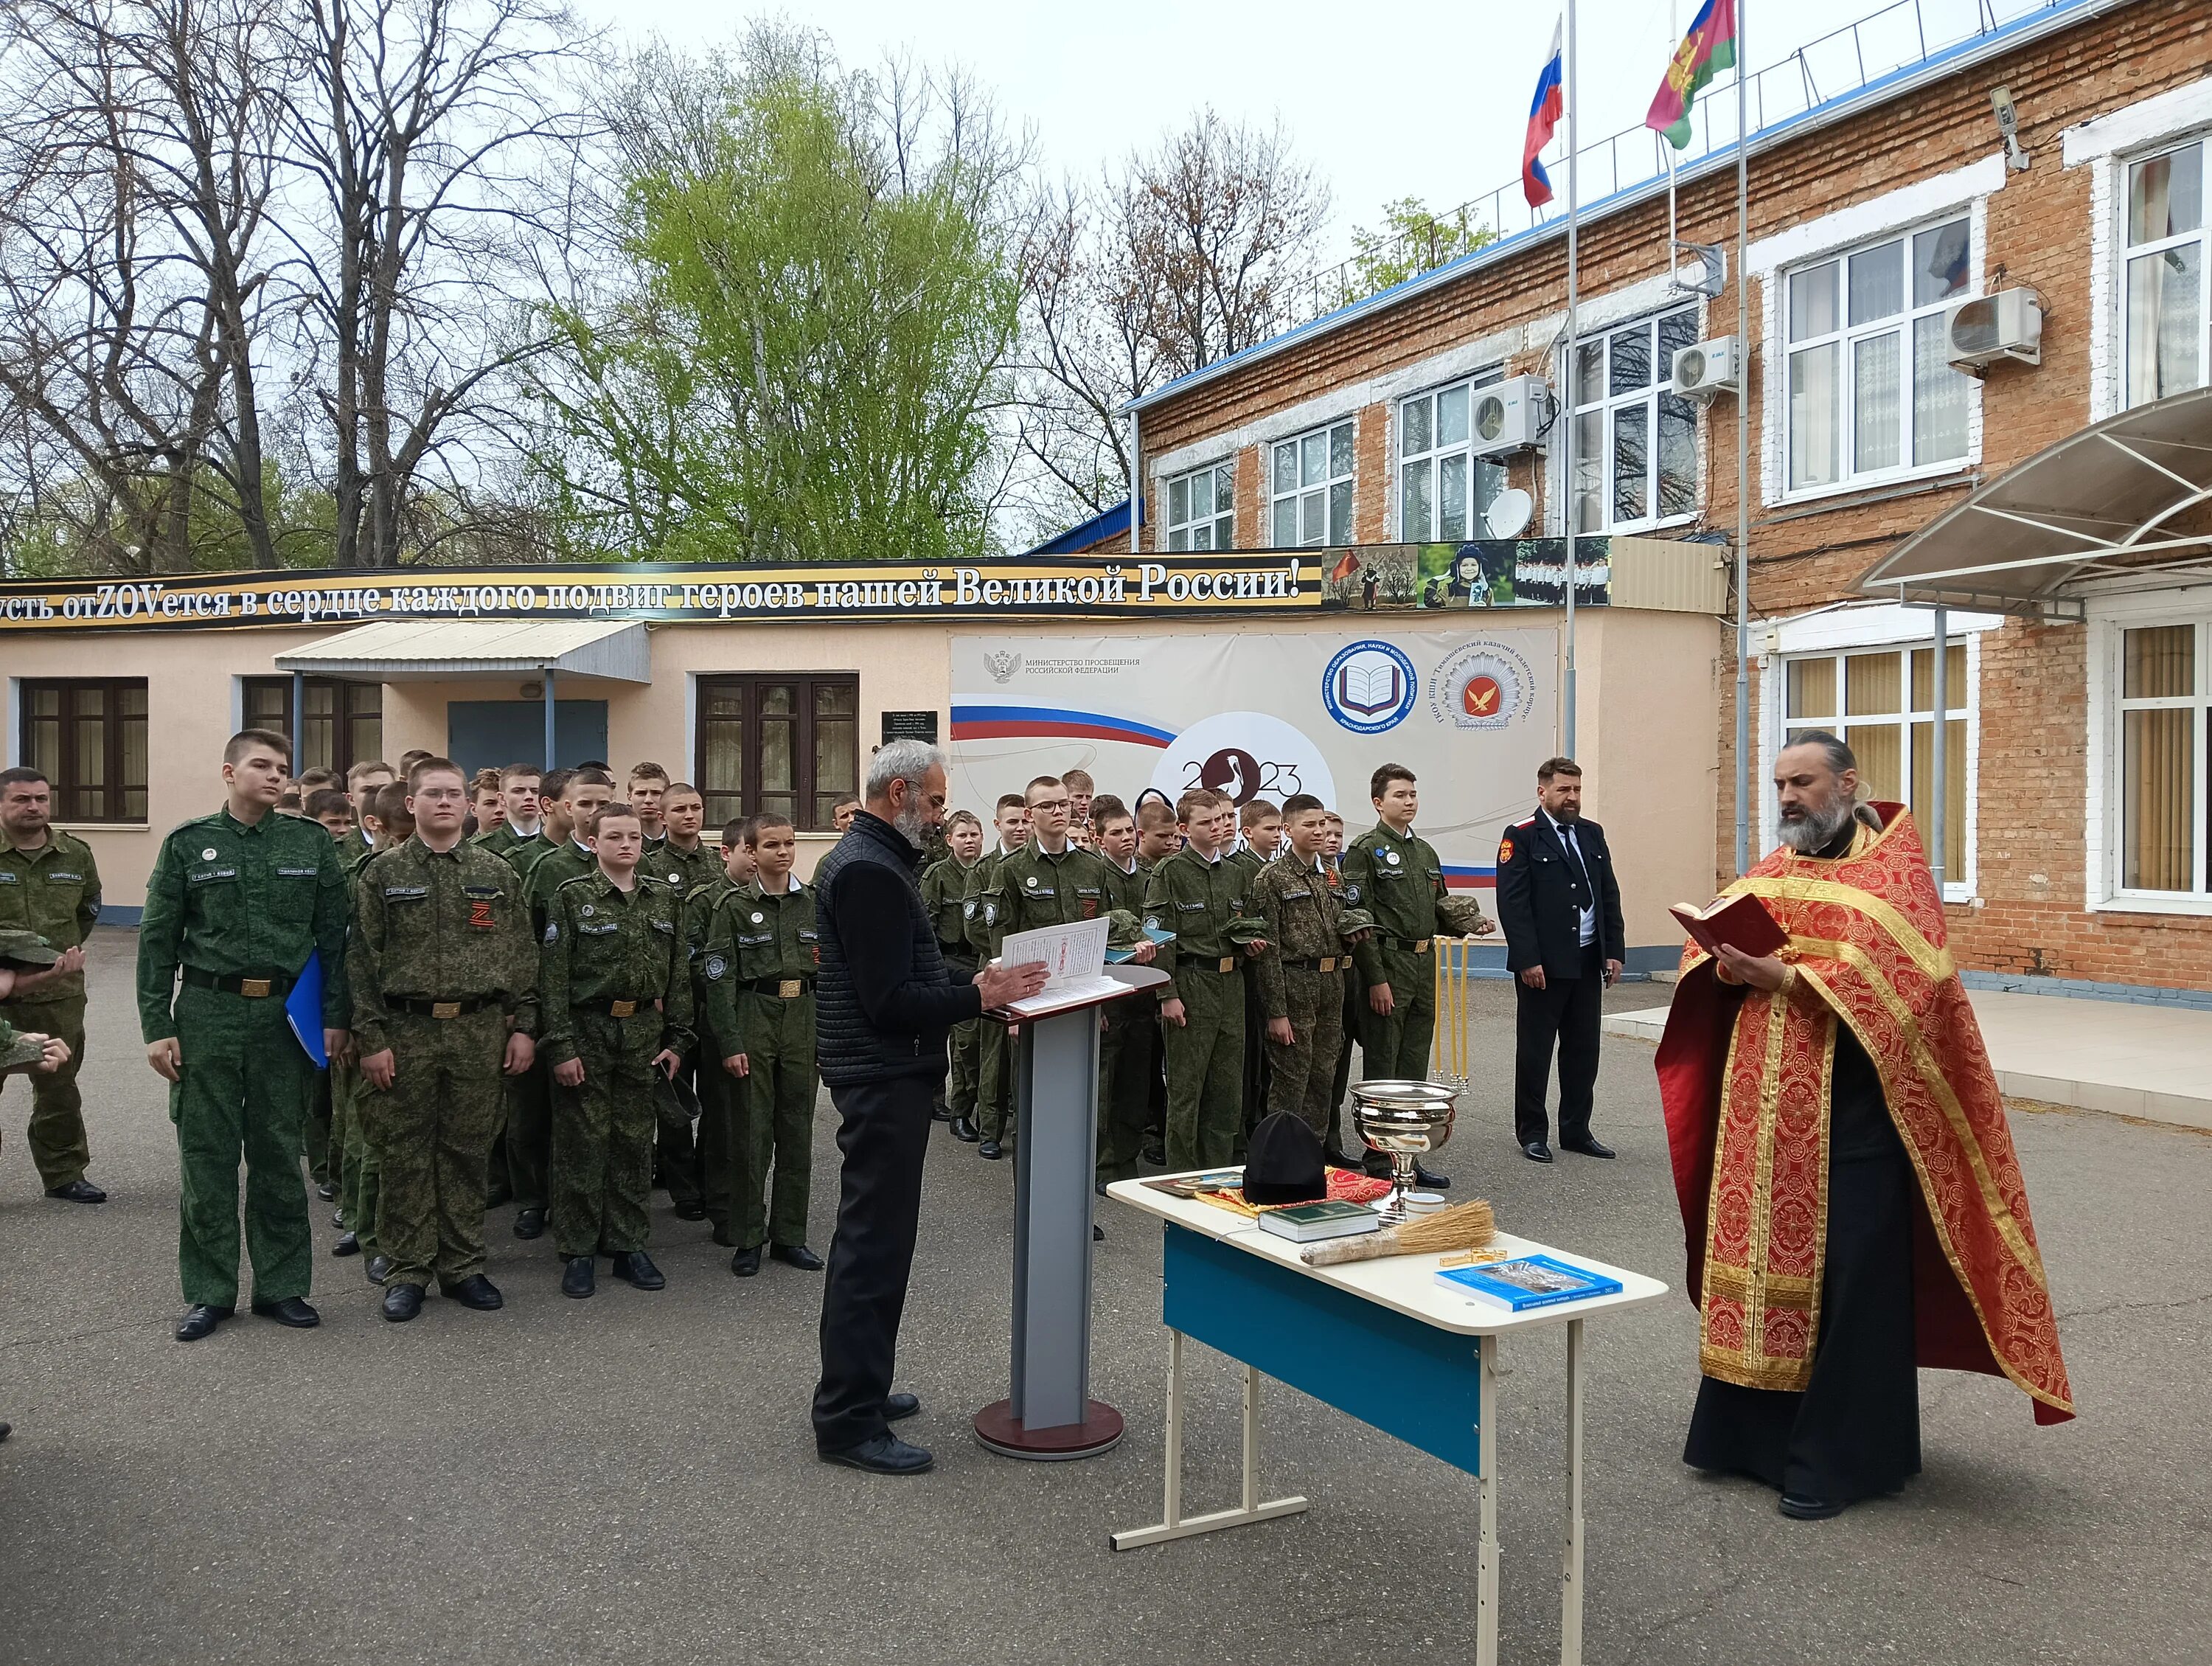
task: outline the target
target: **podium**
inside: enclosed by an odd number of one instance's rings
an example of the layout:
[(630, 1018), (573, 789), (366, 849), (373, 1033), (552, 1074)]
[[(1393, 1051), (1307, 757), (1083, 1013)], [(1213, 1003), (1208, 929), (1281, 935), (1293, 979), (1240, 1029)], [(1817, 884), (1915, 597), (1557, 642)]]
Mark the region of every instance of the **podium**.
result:
[(1101, 1009), (1119, 1000), (1151, 997), (1168, 976), (1150, 967), (1124, 964), (1104, 969), (1119, 989), (1082, 993), (1056, 1006), (1048, 995), (1024, 1004), (1023, 1012), (1000, 1010), (985, 1014), (991, 1020), (1020, 1026), (1015, 1056), (1016, 1157), (1011, 1394), (975, 1414), (974, 1429), (983, 1445), (1001, 1456), (1038, 1461), (1072, 1460), (1106, 1451), (1124, 1432), (1121, 1415), (1088, 1393)]

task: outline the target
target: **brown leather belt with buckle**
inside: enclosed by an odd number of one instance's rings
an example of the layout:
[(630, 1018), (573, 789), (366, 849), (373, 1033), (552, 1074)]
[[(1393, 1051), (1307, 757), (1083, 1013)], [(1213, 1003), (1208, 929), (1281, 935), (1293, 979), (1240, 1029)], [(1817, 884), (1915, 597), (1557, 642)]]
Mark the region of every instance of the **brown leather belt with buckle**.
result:
[(779, 979), (767, 978), (749, 981), (745, 987), (753, 993), (783, 1000), (797, 999), (809, 993), (813, 981), (806, 976)]
[(624, 1000), (610, 999), (605, 1000), (575, 1003), (580, 1009), (617, 1018), (627, 1018), (636, 1015), (641, 1007), (649, 1003), (633, 999)]
[(1283, 963), (1286, 967), (1330, 974), (1349, 968), (1352, 962), (1350, 956), (1287, 958)]
[(494, 997), (481, 996), (449, 1000), (432, 998), (392, 998), (388, 1004), (395, 1010), (441, 1020), (451, 1020), (476, 1012), (493, 1004)]
[(248, 999), (263, 999), (289, 995), (295, 981), (288, 976), (250, 976), (240, 975), (219, 975), (191, 966), (181, 968), (182, 981), (191, 986), (237, 994)]
[(1430, 952), (1431, 939), (1426, 938), (1417, 939), (1410, 939), (1392, 936), (1387, 936), (1382, 939), (1387, 944), (1403, 952), (1410, 952), (1417, 955), (1425, 954)]
[(1206, 959), (1194, 963), (1194, 968), (1213, 973), (1225, 975), (1236, 972), (1240, 965), (1239, 958), (1234, 955), (1221, 958), (1218, 960)]

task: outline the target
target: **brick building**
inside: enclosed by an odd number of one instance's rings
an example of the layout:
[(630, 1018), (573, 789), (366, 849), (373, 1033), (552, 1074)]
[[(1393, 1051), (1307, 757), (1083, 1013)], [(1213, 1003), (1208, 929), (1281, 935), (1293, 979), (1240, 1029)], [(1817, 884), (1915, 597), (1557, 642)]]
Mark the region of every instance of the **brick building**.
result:
[[(1694, 404), (1668, 388), (1673, 351), (1736, 332), (1735, 156), (1725, 145), (1678, 175), (1679, 236), (1729, 248), (1724, 285), (1710, 297), (1676, 285), (1664, 181), (1624, 188), (1582, 210), (1575, 398), (1538, 445), (1485, 457), (1468, 414), (1482, 387), (1525, 375), (1565, 388), (1565, 226), (1543, 223), (1210, 366), (1136, 400), (1147, 549), (1411, 544), (1482, 538), (1484, 508), (1508, 488), (1531, 493), (1544, 535), (1564, 532), (1558, 423), (1575, 422), (1579, 532), (1732, 544), (1737, 515), (1736, 398), (1749, 401), (1754, 851), (1774, 842), (1767, 768), (1790, 729), (1833, 727), (1851, 739), (1876, 793), (1931, 807), (1932, 603), (1948, 603), (1947, 897), (1961, 965), (2045, 988), (2195, 999), (2211, 984), (2212, 575), (2202, 488), (2212, 483), (2212, 399), (2175, 398), (2209, 385), (2204, 157), (2212, 131), (2212, 7), (2201, 0), (2017, 0), (1978, 33), (1753, 132), (1748, 152), (1750, 327), (1741, 392)], [(2021, 466), (2089, 426), (2165, 403), (2185, 436), (2161, 453), (2166, 496), (2130, 507), (2040, 502), (2052, 514), (2101, 513), (2136, 532), (2128, 551), (2092, 570), (2047, 561), (2023, 579), (2007, 562), (2033, 541), (1994, 511), (1944, 524), (1945, 578), (1920, 583), (1881, 569), (1905, 541), (2012, 478), (2017, 490), (2089, 491), (2062, 465), (2032, 474)], [(1962, 301), (2011, 291), (2040, 302), (2039, 363), (2002, 356), (1972, 374), (1953, 366), (1949, 316)], [(1720, 620), (1711, 635), (1716, 876), (1733, 872), (1735, 632)], [(2019, 152), (2008, 158), (1992, 105), (2002, 88), (2017, 113)], [(1632, 783), (1593, 781), (1595, 813), (1621, 805)]]

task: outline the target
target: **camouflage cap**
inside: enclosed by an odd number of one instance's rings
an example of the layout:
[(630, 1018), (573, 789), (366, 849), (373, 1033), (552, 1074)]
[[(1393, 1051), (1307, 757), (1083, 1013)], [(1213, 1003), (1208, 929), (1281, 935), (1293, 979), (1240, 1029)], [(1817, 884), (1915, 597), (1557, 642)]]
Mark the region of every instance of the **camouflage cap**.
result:
[(0, 928), (0, 964), (17, 967), (46, 968), (55, 964), (60, 956), (43, 937), (34, 932), (16, 928)]
[(1241, 946), (1266, 939), (1267, 928), (1265, 921), (1255, 916), (1241, 914), (1231, 918), (1224, 930), (1229, 939)]
[(1339, 914), (1338, 928), (1340, 935), (1348, 939), (1360, 933), (1376, 929), (1376, 923), (1371, 915), (1364, 909), (1352, 908), (1342, 909)]
[(36, 1067), (43, 1061), (44, 1049), (40, 1042), (21, 1032), (11, 1032), (7, 1041), (0, 1043), (0, 1075)]
[(1462, 896), (1447, 896), (1437, 900), (1437, 910), (1439, 921), (1450, 934), (1463, 936), (1474, 933), (1479, 923), (1486, 918), (1478, 901), (1473, 897)]
[(1109, 948), (1133, 948), (1148, 940), (1138, 914), (1125, 909), (1115, 909), (1108, 913)]

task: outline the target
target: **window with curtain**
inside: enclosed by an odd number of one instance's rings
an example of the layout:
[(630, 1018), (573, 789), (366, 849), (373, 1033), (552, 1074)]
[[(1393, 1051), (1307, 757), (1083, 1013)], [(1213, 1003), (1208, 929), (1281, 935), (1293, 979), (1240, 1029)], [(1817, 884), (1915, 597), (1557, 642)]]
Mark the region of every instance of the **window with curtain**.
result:
[(1578, 532), (1630, 532), (1692, 515), (1696, 507), (1695, 411), (1692, 404), (1670, 393), (1674, 353), (1698, 341), (1698, 311), (1694, 305), (1623, 325), (1577, 344), (1572, 380), (1575, 407), (1573, 497)]
[(295, 774), (315, 768), (330, 769), (343, 775), (356, 763), (381, 757), (381, 685), (313, 677), (304, 678), (304, 721), (295, 728), (293, 710), (293, 680), (289, 675), (240, 678), (243, 727), (270, 729), (293, 739)]
[[(1785, 744), (1811, 731), (1826, 730), (1841, 737), (1858, 758), (1863, 798), (1905, 802), (1924, 840), (1931, 838), (1934, 803), (1935, 649), (1931, 645), (1793, 656), (1784, 662)], [(1968, 879), (1966, 831), (1970, 800), (1968, 737), (1978, 717), (1978, 697), (1966, 676), (1967, 645), (1956, 640), (1947, 646), (1944, 685), (1947, 807), (1944, 862), (1946, 883), (1963, 883)]]
[(1168, 548), (1171, 550), (1226, 550), (1233, 547), (1233, 463), (1223, 463), (1177, 477), (1169, 483)]
[(2205, 855), (2209, 826), (2203, 765), (2212, 701), (2205, 670), (2207, 623), (2202, 621), (2124, 629), (2120, 637), (2117, 886), (2123, 892), (2204, 898), (2209, 896)]
[(1796, 491), (1883, 478), (1940, 467), (1966, 458), (1973, 380), (1948, 362), (1948, 313), (1971, 291), (1971, 220), (1961, 216), (1795, 270), (1787, 276), (1785, 305), (1788, 489)]
[(2208, 307), (2204, 273), (2207, 239), (2203, 206), (2204, 142), (2200, 140), (2129, 164), (2126, 192), (2124, 320), (2126, 404), (2131, 406), (2205, 385), (2212, 371), (2208, 365)]
[(853, 674), (763, 673), (701, 677), (697, 681), (695, 739), (700, 788), (710, 833), (739, 817), (772, 812), (787, 817), (802, 831), (833, 831), (835, 805), (859, 791), (859, 678)]
[(1291, 548), (1350, 544), (1354, 465), (1352, 421), (1347, 420), (1294, 439), (1276, 442), (1269, 448), (1270, 547)]
[(21, 727), (20, 756), (24, 763), (46, 775), (52, 786), (54, 820), (58, 823), (144, 823), (148, 818), (148, 684), (143, 678), (25, 680), (20, 686)]
[(1492, 368), (1458, 384), (1402, 400), (1399, 408), (1399, 538), (1406, 543), (1457, 543), (1485, 537), (1482, 516), (1507, 482), (1502, 465), (1473, 455), (1470, 441), (1470, 409), (1474, 391), (1502, 380), (1502, 369)]

